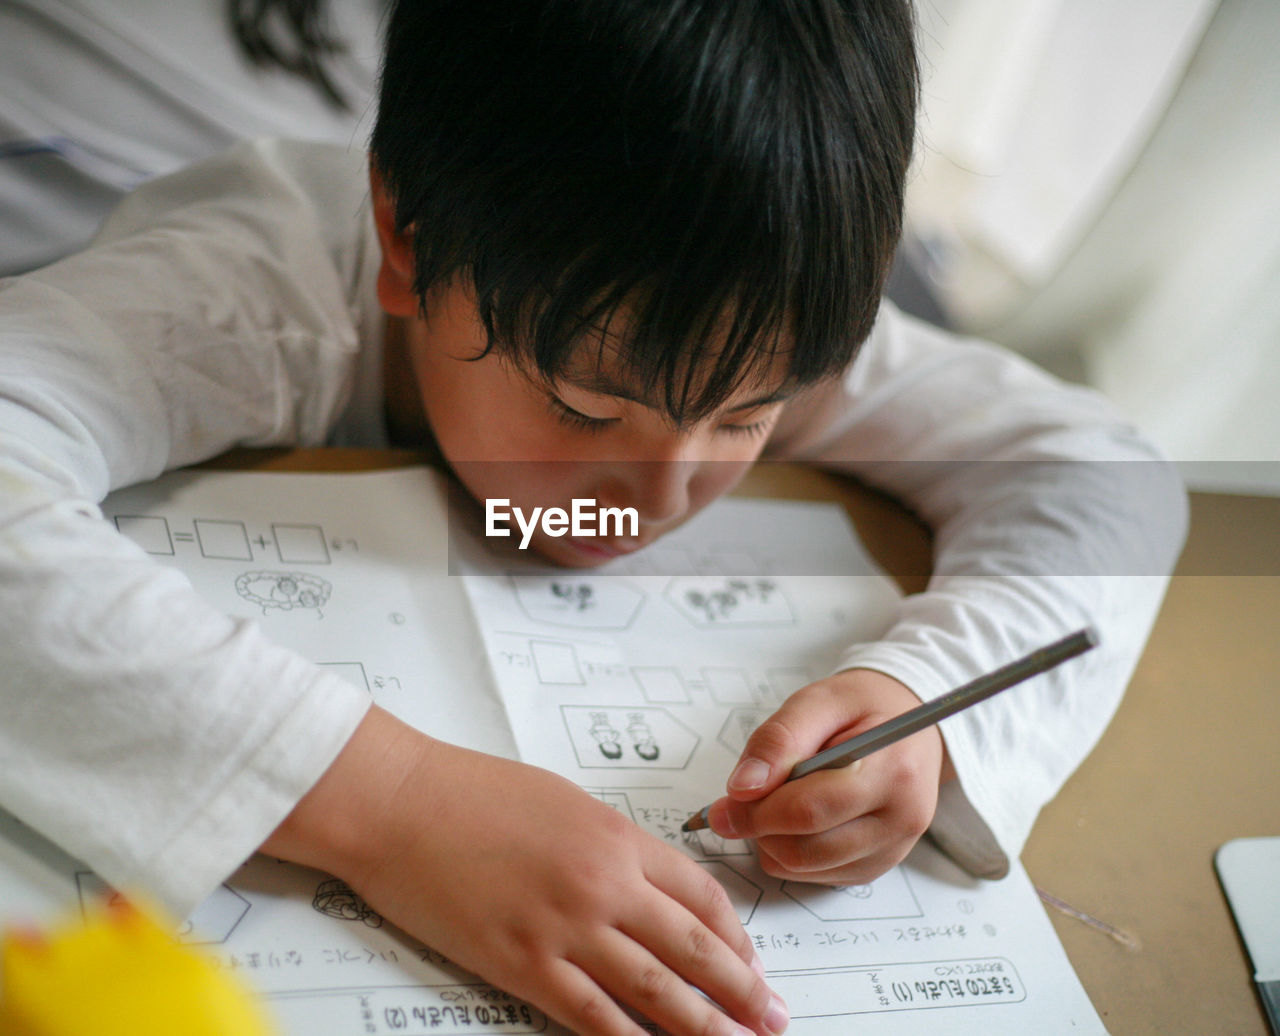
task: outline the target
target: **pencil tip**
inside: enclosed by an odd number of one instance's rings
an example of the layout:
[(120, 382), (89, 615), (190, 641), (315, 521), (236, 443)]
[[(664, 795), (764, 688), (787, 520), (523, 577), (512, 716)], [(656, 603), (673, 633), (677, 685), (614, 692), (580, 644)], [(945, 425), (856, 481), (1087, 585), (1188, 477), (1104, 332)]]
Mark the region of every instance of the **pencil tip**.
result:
[(707, 820), (708, 808), (704, 808), (690, 817), (681, 825), (681, 831), (685, 833), (689, 833), (706, 828), (708, 825)]

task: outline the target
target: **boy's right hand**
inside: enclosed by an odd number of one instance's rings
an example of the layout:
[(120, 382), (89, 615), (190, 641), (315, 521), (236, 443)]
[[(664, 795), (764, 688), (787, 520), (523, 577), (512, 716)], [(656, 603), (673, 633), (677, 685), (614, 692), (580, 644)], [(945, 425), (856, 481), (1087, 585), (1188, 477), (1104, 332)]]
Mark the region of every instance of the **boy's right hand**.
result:
[(698, 865), (564, 779), (541, 769), (437, 742), (374, 706), (328, 771), (262, 847), (267, 853), (327, 870), (349, 882), (379, 912), (447, 957), (536, 1006), (578, 1033), (638, 1036), (644, 1031), (617, 1005), (624, 1003), (677, 1036), (769, 1036), (786, 1028), (785, 1008), (767, 987), (754, 949), (720, 885)]

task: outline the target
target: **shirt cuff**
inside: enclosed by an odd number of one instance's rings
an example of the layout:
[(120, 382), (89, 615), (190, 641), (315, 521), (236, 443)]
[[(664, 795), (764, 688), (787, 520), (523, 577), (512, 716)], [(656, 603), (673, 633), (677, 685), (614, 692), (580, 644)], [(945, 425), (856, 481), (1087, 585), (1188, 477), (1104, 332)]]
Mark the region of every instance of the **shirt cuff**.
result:
[(373, 702), (367, 692), (299, 658), (298, 667), (312, 670), (308, 685), (282, 720), (196, 813), (149, 859), (118, 874), (101, 873), (105, 881), (120, 889), (142, 888), (175, 917), (185, 918), (259, 848), (336, 759)]
[[(1011, 804), (992, 787), (989, 778), (990, 767), (983, 765), (961, 726), (951, 722), (952, 717), (938, 724), (957, 777), (940, 786), (936, 812), (927, 832), (937, 845), (968, 872), (980, 878), (997, 879), (1007, 876), (1011, 859), (1018, 857), (1036, 815), (1020, 818)], [(842, 657), (832, 672), (860, 669), (875, 670), (904, 684), (923, 701), (931, 701), (952, 689), (936, 672), (909, 653), (883, 643), (850, 649)]]

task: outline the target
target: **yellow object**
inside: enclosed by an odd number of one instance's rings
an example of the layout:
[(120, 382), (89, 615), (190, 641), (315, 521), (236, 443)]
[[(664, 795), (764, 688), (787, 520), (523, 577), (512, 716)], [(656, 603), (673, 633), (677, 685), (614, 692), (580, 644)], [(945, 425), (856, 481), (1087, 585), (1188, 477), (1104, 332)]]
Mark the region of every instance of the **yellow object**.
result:
[(84, 923), (69, 924), (48, 934), (18, 930), (7, 932), (0, 946), (0, 1033), (4, 1036), (237, 1036), (270, 1036), (273, 1032), (250, 993), (201, 953), (180, 944), (157, 923), (135, 907), (128, 904), (98, 910)]

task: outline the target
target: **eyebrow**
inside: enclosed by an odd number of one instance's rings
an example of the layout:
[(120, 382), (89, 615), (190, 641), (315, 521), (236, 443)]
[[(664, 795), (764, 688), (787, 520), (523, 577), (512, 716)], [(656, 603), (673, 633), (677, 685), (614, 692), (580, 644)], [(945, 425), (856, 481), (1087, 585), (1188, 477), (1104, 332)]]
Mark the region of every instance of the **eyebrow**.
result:
[[(558, 379), (582, 390), (598, 394), (614, 396), (652, 408), (652, 401), (642, 398), (632, 390), (603, 373), (594, 372), (589, 374), (564, 374)], [(726, 413), (736, 413), (761, 407), (786, 400), (792, 396), (795, 390), (789, 387), (779, 387), (772, 392), (736, 405), (728, 409)]]

